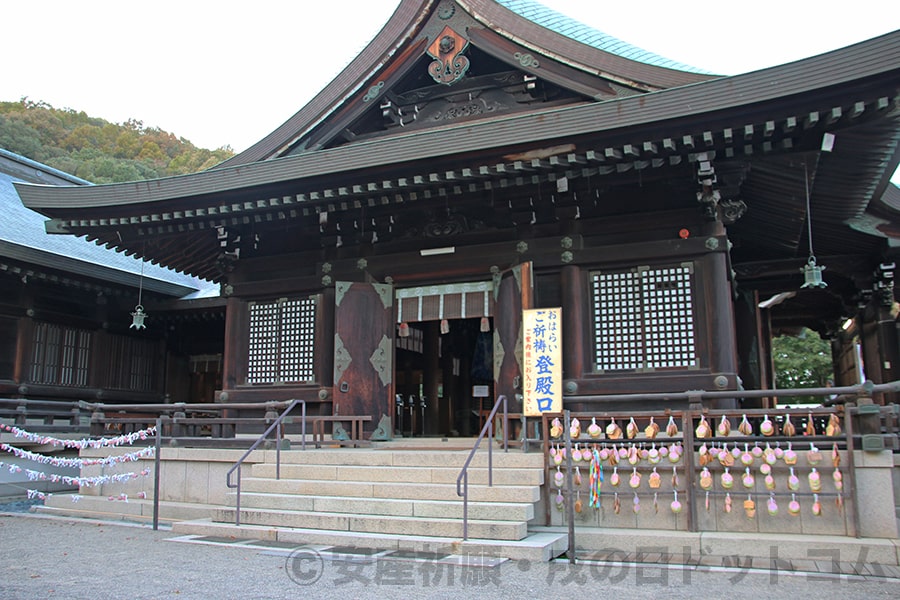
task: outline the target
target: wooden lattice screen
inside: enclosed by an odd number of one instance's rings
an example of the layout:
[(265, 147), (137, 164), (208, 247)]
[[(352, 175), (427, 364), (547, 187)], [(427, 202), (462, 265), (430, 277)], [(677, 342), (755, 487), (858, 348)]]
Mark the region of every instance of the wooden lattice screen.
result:
[(697, 367), (693, 297), (693, 267), (689, 263), (676, 266), (642, 267), (622, 272), (596, 273), (592, 274), (594, 309), (594, 324), (596, 347), (595, 359), (597, 371), (632, 370), (648, 370)]
[(92, 336), (89, 331), (45, 323), (35, 323), (32, 342), (32, 357), (30, 369), (30, 382), (35, 383), (70, 386), (83, 386), (87, 385)]
[(266, 384), (310, 381), (314, 379), (314, 355), (316, 298), (313, 296), (299, 299), (282, 298), (272, 302), (250, 302), (249, 346), (247, 376), (247, 384)]

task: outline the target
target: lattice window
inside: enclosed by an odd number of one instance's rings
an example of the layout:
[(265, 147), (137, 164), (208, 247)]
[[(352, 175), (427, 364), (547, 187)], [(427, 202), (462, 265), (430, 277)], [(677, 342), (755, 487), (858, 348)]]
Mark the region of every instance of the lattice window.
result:
[(625, 272), (593, 273), (594, 324), (596, 345), (595, 361), (597, 371), (632, 370), (648, 370), (697, 367), (691, 265), (648, 268), (644, 267)]
[(34, 323), (32, 346), (32, 356), (30, 372), (30, 382), (35, 383), (69, 386), (87, 386), (91, 347), (91, 332), (83, 330), (45, 323)]
[(315, 333), (316, 298), (312, 296), (304, 299), (291, 299), (283, 298), (273, 302), (251, 302), (249, 306), (250, 321), (249, 332), (249, 348), (247, 378), (247, 384), (266, 384), (311, 381), (315, 378), (313, 368)]

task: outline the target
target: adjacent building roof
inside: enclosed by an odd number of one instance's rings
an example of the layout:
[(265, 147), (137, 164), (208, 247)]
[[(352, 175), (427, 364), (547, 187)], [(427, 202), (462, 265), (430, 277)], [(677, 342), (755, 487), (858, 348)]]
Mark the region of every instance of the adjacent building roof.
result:
[(135, 257), (90, 243), (73, 235), (49, 235), (45, 229), (46, 217), (23, 206), (13, 184), (19, 182), (49, 186), (90, 186), (89, 182), (0, 148), (0, 212), (4, 216), (0, 221), (0, 267), (10, 268), (13, 260), (18, 265), (30, 265), (29, 270), (40, 271), (47, 269), (73, 277), (99, 279), (105, 282), (137, 287), (143, 270), (143, 287), (149, 291), (179, 297), (195, 293), (211, 284), (187, 275), (177, 273), (167, 268), (141, 261)]

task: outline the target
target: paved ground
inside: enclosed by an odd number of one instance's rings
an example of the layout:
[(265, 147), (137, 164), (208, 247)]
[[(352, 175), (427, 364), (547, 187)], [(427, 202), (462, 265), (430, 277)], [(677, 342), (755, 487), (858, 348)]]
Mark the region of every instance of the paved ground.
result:
[(269, 599), (307, 597), (347, 600), (404, 596), (404, 600), (424, 598), (513, 598), (584, 597), (601, 594), (621, 598), (644, 598), (656, 593), (678, 599), (702, 597), (754, 598), (791, 596), (792, 600), (858, 597), (874, 598), (900, 598), (900, 571), (896, 567), (876, 575), (842, 575), (750, 569), (737, 565), (730, 567), (637, 565), (629, 563), (597, 563), (574, 565), (562, 561), (546, 564), (507, 561), (495, 566), (480, 564), (480, 557), (421, 557), (416, 561), (357, 554), (351, 548), (329, 555), (316, 548), (263, 547), (231, 540), (197, 539), (189, 541), (168, 531), (126, 524), (61, 518), (23, 513), (0, 513), (0, 597), (11, 600), (38, 598), (92, 599), (115, 598), (152, 599), (163, 598), (197, 599), (218, 598)]

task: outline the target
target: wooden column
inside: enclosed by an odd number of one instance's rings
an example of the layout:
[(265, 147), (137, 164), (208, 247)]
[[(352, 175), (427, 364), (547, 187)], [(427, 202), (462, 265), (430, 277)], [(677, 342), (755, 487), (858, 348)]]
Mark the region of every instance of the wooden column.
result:
[[(762, 316), (759, 307), (759, 298), (757, 290), (744, 290), (739, 296), (735, 303), (736, 325), (736, 341), (740, 368), (739, 374), (746, 389), (767, 389), (767, 360), (764, 353)], [(747, 408), (762, 408), (764, 403), (762, 399), (744, 400), (743, 406)]]
[[(424, 328), (423, 351), (424, 358), (423, 373), (423, 394), (426, 399), (426, 407), (424, 421), (420, 431), (425, 435), (433, 435), (438, 433), (440, 415), (438, 397), (441, 370), (440, 368), (439, 345), (440, 333), (438, 321), (423, 322)], [(421, 414), (421, 409), (417, 407), (417, 416)]]
[[(734, 374), (738, 372), (737, 347), (735, 332), (735, 322), (731, 282), (729, 278), (729, 266), (725, 252), (713, 252), (702, 262), (707, 271), (705, 279), (708, 283), (705, 295), (708, 299), (707, 309), (708, 337), (710, 341), (710, 367), (713, 373)], [(716, 408), (732, 408), (727, 401), (716, 403)]]
[(246, 367), (246, 352), (248, 341), (247, 304), (241, 299), (234, 297), (229, 297), (226, 302), (225, 331), (223, 362), (223, 379), (222, 384), (223, 390), (233, 389), (242, 382), (243, 372)]
[(18, 319), (17, 328), (17, 335), (16, 352), (13, 377), (16, 384), (22, 384), (27, 382), (29, 378), (28, 370), (30, 363), (30, 357), (32, 349), (33, 331), (33, 318), (25, 316)]
[(573, 265), (567, 265), (562, 268), (560, 275), (560, 281), (562, 301), (563, 351), (563, 379), (579, 379), (586, 373), (588, 341), (590, 337), (589, 332), (592, 327), (592, 320), (586, 305), (587, 299), (585, 277), (580, 267)]

